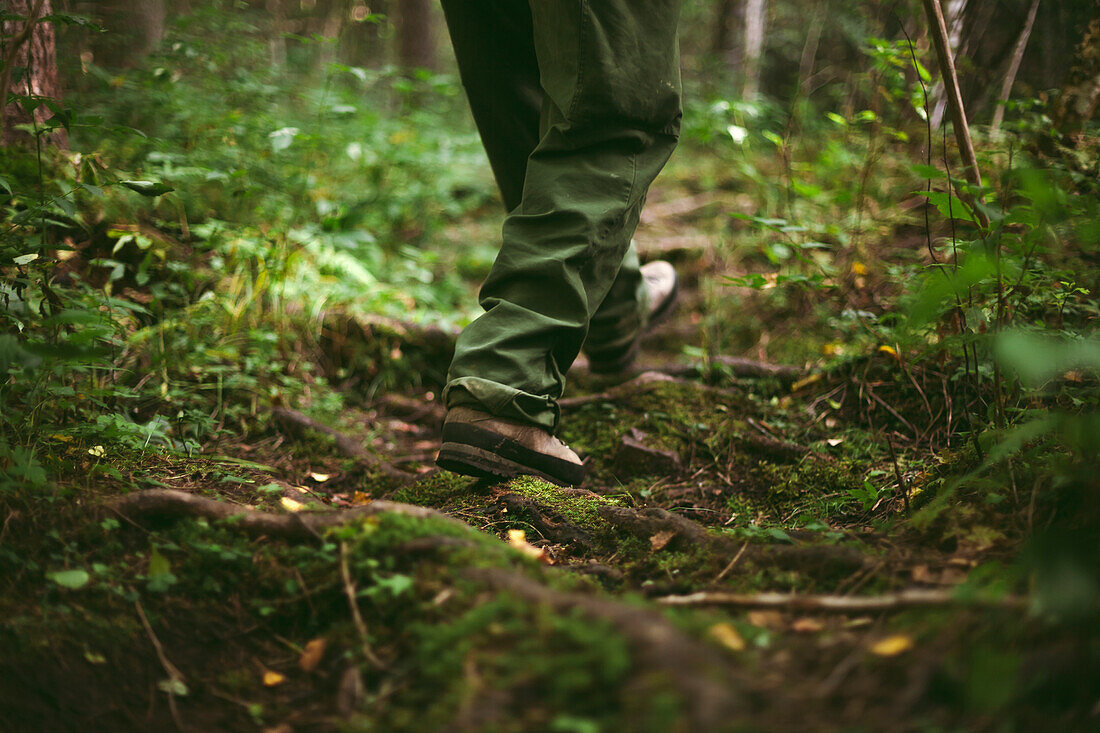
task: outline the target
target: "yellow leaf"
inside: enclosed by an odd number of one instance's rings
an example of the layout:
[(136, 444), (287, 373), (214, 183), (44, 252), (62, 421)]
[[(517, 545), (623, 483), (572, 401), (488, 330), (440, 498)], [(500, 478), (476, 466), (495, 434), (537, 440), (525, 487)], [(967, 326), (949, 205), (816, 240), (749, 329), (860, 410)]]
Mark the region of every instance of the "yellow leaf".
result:
[(670, 541), (676, 536), (676, 532), (671, 530), (665, 530), (656, 533), (649, 538), (653, 551), (659, 551), (669, 544)]
[(528, 556), (545, 563), (550, 564), (551, 561), (544, 549), (536, 547), (527, 542), (524, 530), (513, 529), (508, 531), (508, 542), (511, 547)]
[(751, 625), (762, 628), (779, 629), (784, 628), (784, 623), (783, 616), (780, 612), (772, 610), (758, 610), (747, 613), (747, 619)]
[(877, 350), (879, 353), (883, 353), (889, 355), (895, 359), (899, 359), (899, 355), (897, 350), (895, 348), (888, 345), (880, 345)]
[(351, 499), (351, 503), (356, 506), (361, 506), (370, 503), (371, 497), (363, 491), (355, 491)]
[(286, 680), (285, 676), (272, 670), (264, 670), (263, 675), (263, 682), (264, 686), (271, 687), (277, 686), (285, 682)]
[(896, 656), (912, 649), (914, 645), (912, 638), (907, 635), (901, 634), (897, 634), (881, 639), (869, 648), (872, 653), (879, 656), (890, 657)]
[(280, 502), (285, 509), (292, 512), (298, 512), (305, 508), (305, 505), (290, 498), (286, 497), (281, 497)]
[(311, 672), (316, 668), (322, 659), (327, 645), (326, 639), (322, 638), (317, 638), (308, 642), (305, 646), (298, 662), (301, 669), (306, 672)]
[(101, 445), (97, 445), (87, 450), (87, 453), (92, 456), (98, 458), (105, 458), (107, 454), (106, 449)]
[(721, 645), (732, 651), (742, 651), (746, 648), (746, 644), (743, 638), (731, 624), (725, 622), (721, 622), (714, 625), (709, 628), (707, 633), (712, 639)]
[(820, 373), (815, 373), (797, 381), (791, 386), (791, 391), (796, 392), (805, 387), (814, 384), (822, 379), (822, 374)]
[(67, 435), (57, 433), (49, 435), (50, 437), (61, 442), (71, 442), (72, 437)]
[(820, 620), (808, 617), (804, 617), (794, 621), (791, 626), (792, 630), (799, 633), (814, 633), (824, 630), (824, 625)]
[(311, 472), (309, 475), (311, 479), (319, 483), (327, 482), (333, 476), (330, 474), (324, 474), (315, 472)]
[(862, 276), (867, 274), (868, 270), (865, 264), (858, 261), (852, 262), (852, 270), (853, 274)]

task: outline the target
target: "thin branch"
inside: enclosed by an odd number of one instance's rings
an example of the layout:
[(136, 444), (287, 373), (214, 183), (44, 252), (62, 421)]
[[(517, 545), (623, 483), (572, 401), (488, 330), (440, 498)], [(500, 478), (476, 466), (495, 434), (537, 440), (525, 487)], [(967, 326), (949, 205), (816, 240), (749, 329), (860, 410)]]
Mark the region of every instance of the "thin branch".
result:
[[(139, 600), (135, 600), (135, 607), (145, 631), (153, 646), (159, 661), (162, 667), (172, 683), (184, 684), (185, 680), (184, 676), (180, 671), (167, 657), (159, 638), (155, 634)], [(170, 712), (177, 728), (181, 733), (184, 729), (175, 701), (175, 684), (166, 690), (168, 698)]]
[[(951, 51), (946, 24), (939, 0), (922, 0), (931, 26), (930, 31), (935, 48), (954, 128), (956, 140), (964, 163), (964, 170), (967, 180), (976, 187), (981, 187), (982, 183), (959, 86), (957, 75)], [(973, 206), (974, 212), (983, 228), (987, 228), (989, 224), (988, 216), (977, 206)]]
[(377, 669), (383, 669), (387, 666), (379, 659), (370, 646), (367, 628), (359, 609), (356, 590), (349, 568), (347, 558), (348, 554), (346, 542), (341, 542), (339, 546), (340, 550), (340, 570), (345, 594), (348, 600), (354, 623), (360, 636), (363, 654), (369, 663)]
[(808, 595), (776, 593), (743, 594), (719, 592), (700, 592), (686, 595), (661, 597), (655, 600), (660, 604), (670, 606), (725, 606), (749, 609), (771, 609), (785, 611), (832, 613), (863, 613), (934, 607), (975, 607), (1026, 610), (1029, 604), (1029, 598), (1011, 595), (1001, 599), (962, 599), (949, 590), (908, 589), (895, 593), (866, 597), (858, 597), (827, 595)]
[(1004, 77), (997, 105), (990, 126), (990, 131), (994, 133), (998, 130), (1003, 120), (1006, 107), (1034, 25), (1040, 0), (1033, 0), (1024, 25), (1015, 45), (1010, 63)]

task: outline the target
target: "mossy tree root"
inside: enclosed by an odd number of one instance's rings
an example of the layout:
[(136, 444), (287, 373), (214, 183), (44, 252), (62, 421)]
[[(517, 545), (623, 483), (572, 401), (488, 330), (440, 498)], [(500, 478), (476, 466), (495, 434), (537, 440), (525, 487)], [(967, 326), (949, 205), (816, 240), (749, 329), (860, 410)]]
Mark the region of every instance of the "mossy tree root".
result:
[[(640, 674), (634, 675), (639, 695), (652, 693), (651, 685), (668, 685), (678, 693), (684, 705), (682, 712), (691, 730), (722, 730), (744, 710), (743, 681), (736, 668), (719, 650), (682, 632), (655, 610), (626, 604), (592, 594), (557, 590), (510, 568), (482, 567), (462, 570), (462, 577), (476, 585), (494, 591), (505, 591), (525, 601), (540, 604), (562, 613), (577, 609), (586, 616), (608, 622), (630, 642)], [(152, 489), (125, 495), (108, 506), (133, 521), (148, 518), (201, 518), (231, 521), (234, 528), (249, 535), (260, 535), (292, 541), (307, 541), (319, 537), (322, 531), (365, 517), (393, 513), (451, 523), (472, 535), (477, 532), (461, 521), (433, 509), (382, 500), (361, 507), (335, 512), (268, 513), (176, 490)], [(397, 553), (412, 553), (473, 545), (459, 537), (421, 537), (392, 549)]]
[(421, 518), (432, 518), (450, 523), (468, 530), (468, 525), (443, 513), (423, 507), (387, 501), (376, 501), (360, 507), (330, 512), (303, 512), (284, 514), (265, 512), (181, 491), (169, 489), (150, 489), (126, 495), (108, 505), (111, 509), (134, 521), (143, 518), (203, 518), (211, 520), (232, 520), (240, 531), (253, 536), (263, 535), (293, 541), (318, 539), (323, 531), (344, 525), (362, 518), (387, 513), (392, 513)]
[[(743, 696), (744, 683), (736, 668), (714, 648), (681, 632), (655, 610), (627, 605), (593, 595), (558, 591), (514, 572), (495, 568), (477, 568), (465, 572), (467, 578), (496, 590), (506, 591), (522, 599), (549, 607), (556, 611), (567, 612), (576, 609), (588, 616), (608, 622), (629, 640), (636, 653), (634, 661), (640, 673), (635, 676), (643, 686), (646, 680), (655, 678), (672, 685), (683, 701), (688, 730), (699, 731), (725, 730), (746, 711)], [(640, 688), (637, 693), (643, 696), (648, 691)]]
[[(600, 542), (594, 531), (571, 522), (561, 513), (553, 508), (543, 504), (532, 498), (518, 493), (507, 492), (496, 496), (497, 502), (510, 513), (525, 517), (526, 521), (538, 531), (543, 538), (559, 544), (578, 546), (587, 552), (596, 551)], [(561, 490), (584, 496), (597, 496), (583, 490)]]
[(421, 479), (423, 475), (408, 473), (397, 468), (367, 451), (359, 441), (338, 431), (295, 410), (287, 408), (276, 407), (271, 410), (277, 421), (289, 432), (296, 437), (301, 437), (309, 430), (331, 437), (340, 453), (353, 459), (366, 469), (377, 471), (399, 485), (406, 485)]

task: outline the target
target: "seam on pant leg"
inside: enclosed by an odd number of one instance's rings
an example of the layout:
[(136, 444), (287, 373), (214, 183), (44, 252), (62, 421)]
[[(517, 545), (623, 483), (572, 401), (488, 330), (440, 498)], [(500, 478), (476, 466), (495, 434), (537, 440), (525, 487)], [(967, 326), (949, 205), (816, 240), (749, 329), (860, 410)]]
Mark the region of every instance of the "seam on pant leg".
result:
[(575, 117), (575, 113), (580, 100), (585, 68), (584, 52), (589, 15), (589, 0), (581, 0), (579, 4), (580, 16), (577, 44), (577, 77), (575, 81), (573, 98), (565, 115), (567, 120), (572, 121)]

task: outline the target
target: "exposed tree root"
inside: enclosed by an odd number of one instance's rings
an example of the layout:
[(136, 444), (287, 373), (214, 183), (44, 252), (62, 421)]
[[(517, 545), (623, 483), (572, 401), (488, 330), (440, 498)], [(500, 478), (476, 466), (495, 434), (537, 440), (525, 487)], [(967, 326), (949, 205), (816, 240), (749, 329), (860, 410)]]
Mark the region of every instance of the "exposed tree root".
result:
[(415, 517), (440, 519), (468, 530), (468, 525), (443, 513), (423, 507), (387, 501), (377, 501), (360, 507), (330, 512), (303, 512), (284, 514), (264, 512), (176, 490), (166, 489), (152, 489), (125, 495), (108, 506), (132, 520), (149, 517), (179, 518), (186, 517), (224, 520), (233, 519), (237, 528), (252, 536), (262, 535), (295, 541), (315, 539), (326, 529), (343, 525), (361, 518), (386, 513), (394, 513)]
[[(529, 522), (544, 538), (554, 542), (569, 545), (577, 545), (587, 550), (594, 550), (599, 541), (593, 532), (570, 522), (556, 510), (546, 506), (527, 496), (510, 492), (498, 495), (497, 500), (509, 513), (523, 513)], [(579, 491), (586, 495), (597, 496), (586, 491)]]
[(717, 355), (709, 358), (708, 362), (669, 367), (659, 370), (669, 375), (676, 377), (696, 377), (705, 374), (707, 370), (707, 364), (714, 365), (719, 365), (735, 377), (750, 378), (775, 378), (785, 382), (793, 382), (806, 375), (806, 370), (798, 366), (773, 364), (743, 357)]
[[(727, 729), (745, 711), (737, 670), (714, 648), (687, 636), (654, 611), (626, 605), (592, 595), (557, 591), (514, 572), (493, 568), (479, 568), (466, 571), (466, 577), (495, 589), (507, 591), (523, 599), (563, 612), (577, 609), (589, 616), (609, 622), (632, 642), (636, 653), (635, 664), (643, 670), (667, 678), (684, 699), (689, 731), (707, 731)], [(648, 675), (637, 675), (643, 681)]]
[(852, 548), (827, 545), (750, 545), (746, 547), (743, 542), (733, 537), (725, 537), (709, 532), (704, 526), (686, 518), (660, 508), (637, 509), (615, 506), (603, 506), (598, 509), (599, 515), (611, 524), (636, 536), (648, 538), (663, 532), (673, 532), (673, 541), (701, 546), (717, 554), (733, 555), (737, 553), (743, 554), (745, 560), (757, 564), (814, 574), (837, 575), (848, 574), (864, 568), (867, 563), (864, 556)]
[(950, 590), (930, 589), (910, 589), (894, 593), (868, 597), (856, 597), (829, 595), (807, 595), (774, 593), (742, 594), (719, 592), (701, 592), (684, 595), (670, 596), (655, 599), (658, 603), (671, 606), (726, 606), (749, 609), (772, 609), (777, 610), (844, 614), (899, 610), (924, 607), (946, 607), (951, 606), (1001, 608), (1025, 611), (1029, 604), (1029, 599), (1017, 596), (994, 599), (960, 598)]
[(338, 450), (344, 455), (355, 460), (365, 468), (377, 471), (401, 485), (408, 484), (423, 478), (423, 475), (412, 474), (398, 469), (387, 462), (378, 458), (365, 449), (360, 442), (295, 410), (276, 406), (271, 411), (278, 421), (290, 432), (300, 438), (307, 431), (314, 431), (332, 438)]
[[(717, 730), (728, 724), (734, 715), (743, 710), (736, 669), (714, 648), (681, 632), (656, 611), (632, 606), (596, 596), (555, 590), (513, 571), (497, 568), (466, 569), (463, 576), (481, 586), (506, 591), (532, 603), (542, 604), (562, 613), (576, 608), (588, 616), (609, 622), (633, 644), (637, 665), (653, 675), (636, 675), (643, 687), (656, 676), (672, 685), (683, 698), (691, 730)], [(175, 490), (155, 489), (125, 495), (110, 506), (132, 520), (153, 517), (200, 517), (216, 520), (233, 520), (233, 527), (250, 535), (263, 535), (295, 541), (316, 538), (321, 531), (367, 516), (390, 512), (447, 521), (474, 533), (469, 526), (438, 511), (417, 506), (383, 501), (339, 512), (282, 514), (267, 513)], [(412, 540), (394, 551), (420, 552), (470, 545), (460, 538), (428, 537)], [(344, 585), (350, 584), (350, 576), (344, 572)]]

